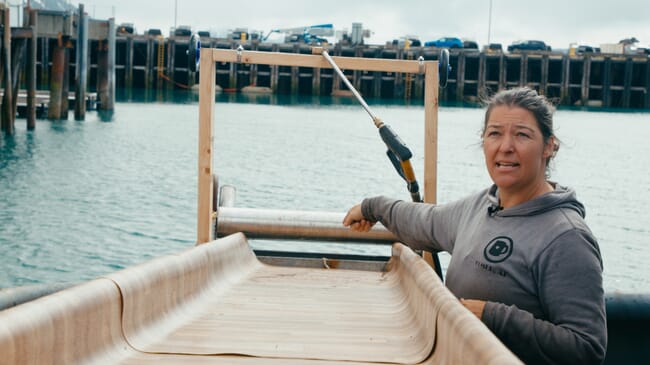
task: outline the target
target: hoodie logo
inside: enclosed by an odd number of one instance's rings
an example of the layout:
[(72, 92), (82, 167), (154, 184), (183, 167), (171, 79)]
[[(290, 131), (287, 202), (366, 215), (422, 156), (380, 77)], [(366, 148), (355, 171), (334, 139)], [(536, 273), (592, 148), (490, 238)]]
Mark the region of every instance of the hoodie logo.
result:
[(486, 246), (484, 250), (484, 255), (485, 259), (492, 263), (499, 263), (505, 261), (512, 254), (513, 246), (513, 242), (511, 238), (503, 236), (499, 236), (491, 240)]

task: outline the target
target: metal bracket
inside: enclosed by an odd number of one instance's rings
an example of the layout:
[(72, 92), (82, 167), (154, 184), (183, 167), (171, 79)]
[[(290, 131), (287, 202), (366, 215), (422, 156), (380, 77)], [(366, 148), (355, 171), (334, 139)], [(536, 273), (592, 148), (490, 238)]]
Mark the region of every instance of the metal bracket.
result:
[(425, 73), (424, 60), (423, 56), (419, 56), (417, 60), (419, 64), (419, 74), (423, 74)]
[(237, 48), (237, 63), (241, 63), (242, 55), (242, 53), (244, 50), (243, 46), (240, 44)]

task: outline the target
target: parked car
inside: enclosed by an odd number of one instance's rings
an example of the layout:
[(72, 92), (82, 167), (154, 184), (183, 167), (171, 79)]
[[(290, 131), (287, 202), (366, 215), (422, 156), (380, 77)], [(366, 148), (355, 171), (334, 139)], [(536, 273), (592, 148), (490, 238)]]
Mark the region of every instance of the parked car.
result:
[(466, 49), (474, 49), (478, 50), (479, 48), (478, 43), (474, 41), (470, 40), (464, 40), (463, 43), (463, 48)]
[(590, 53), (595, 53), (596, 51), (594, 47), (590, 46), (577, 46), (576, 48), (576, 52), (577, 54)]
[(443, 37), (433, 41), (427, 41), (424, 45), (428, 47), (447, 48), (463, 48), (463, 42), (460, 38), (452, 37)]
[(485, 46), (484, 47), (484, 52), (489, 53), (498, 53), (502, 52), (502, 45), (499, 43), (490, 43)]
[(186, 26), (182, 25), (174, 29), (173, 35), (175, 36), (186, 37), (190, 37), (192, 34), (192, 30), (190, 26)]
[(162, 34), (161, 30), (156, 28), (151, 28), (146, 31), (145, 34), (151, 36), (161, 36)]
[(546, 45), (544, 41), (536, 40), (525, 40), (521, 41), (517, 41), (513, 43), (507, 47), (508, 52), (519, 51), (531, 51), (535, 50), (544, 51), (551, 51), (551, 46)]
[(131, 23), (123, 23), (118, 26), (117, 27), (116, 32), (118, 35), (121, 34), (135, 34), (135, 28), (133, 24)]

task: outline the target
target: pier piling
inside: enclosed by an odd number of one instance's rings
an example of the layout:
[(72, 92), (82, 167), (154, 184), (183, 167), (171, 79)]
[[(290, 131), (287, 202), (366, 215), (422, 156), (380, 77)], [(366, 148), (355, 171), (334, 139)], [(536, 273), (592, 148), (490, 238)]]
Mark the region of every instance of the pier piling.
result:
[(4, 28), (2, 46), (2, 61), (3, 65), (1, 70), (2, 74), (0, 78), (4, 80), (4, 92), (2, 102), (2, 129), (6, 134), (10, 135), (14, 134), (14, 124), (15, 116), (13, 113), (13, 93), (12, 71), (11, 67), (12, 63), (11, 50), (12, 41), (11, 43), (10, 12), (9, 8), (3, 8), (2, 11)]
[(84, 11), (84, 5), (80, 3), (79, 10), (76, 49), (75, 56), (76, 54), (75, 81), (75, 120), (85, 120), (86, 106), (87, 72), (88, 68), (87, 64), (88, 58), (88, 17)]
[(36, 100), (37, 78), (37, 69), (38, 37), (37, 38), (38, 31), (38, 13), (34, 10), (29, 10), (25, 15), (29, 18), (28, 23), (31, 30), (31, 36), (28, 42), (28, 52), (26, 70), (27, 94), (26, 121), (28, 131), (29, 130), (34, 130), (36, 125)]
[(57, 120), (62, 116), (61, 109), (62, 105), (61, 102), (63, 91), (63, 84), (65, 61), (65, 50), (62, 37), (60, 37), (52, 52), (52, 62), (50, 82), (50, 96), (48, 110), (48, 119), (53, 120)]

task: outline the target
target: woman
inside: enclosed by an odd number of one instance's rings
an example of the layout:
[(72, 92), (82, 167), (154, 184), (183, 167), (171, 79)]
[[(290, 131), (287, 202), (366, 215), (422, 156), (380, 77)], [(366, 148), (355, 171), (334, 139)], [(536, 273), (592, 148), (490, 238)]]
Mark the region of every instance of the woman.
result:
[(526, 363), (599, 364), (604, 360), (607, 339), (601, 258), (598, 243), (584, 221), (585, 210), (571, 189), (547, 180), (549, 164), (560, 146), (553, 130), (552, 116), (554, 109), (547, 99), (527, 87), (499, 92), (488, 102), (482, 136), (482, 143), (487, 169), (494, 184), (489, 188), (456, 202), (438, 206), (392, 200), (384, 197), (370, 198), (351, 208), (342, 223), (356, 231), (368, 231), (378, 220), (414, 250), (447, 251), (452, 255), (446, 274), (446, 285), (498, 338)]

